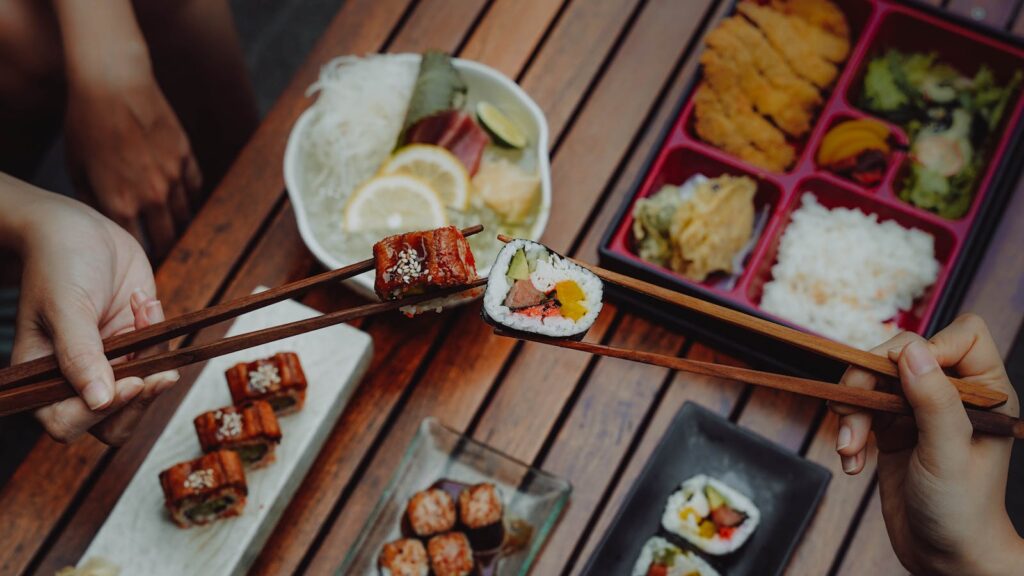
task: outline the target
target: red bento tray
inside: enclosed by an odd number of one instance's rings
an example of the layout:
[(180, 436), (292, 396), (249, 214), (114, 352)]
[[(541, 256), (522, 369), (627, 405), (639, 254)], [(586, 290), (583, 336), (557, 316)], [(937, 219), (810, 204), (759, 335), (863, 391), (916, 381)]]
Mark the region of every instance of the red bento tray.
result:
[[(795, 143), (799, 157), (791, 170), (783, 173), (769, 172), (746, 163), (699, 140), (693, 129), (693, 90), (700, 82), (699, 74), (683, 98), (676, 115), (602, 243), (600, 250), (603, 265), (779, 322), (788, 323), (759, 309), (762, 286), (770, 279), (779, 240), (804, 192), (813, 193), (824, 207), (852, 207), (931, 233), (935, 238), (935, 253), (942, 267), (935, 285), (896, 319), (901, 328), (927, 335), (949, 321), (1007, 197), (1020, 162), (1015, 160), (1024, 102), (1019, 88), (998, 132), (989, 141), (989, 163), (978, 182), (971, 208), (964, 217), (952, 221), (902, 201), (897, 195), (907, 157), (900, 149), (893, 149), (883, 182), (873, 187), (862, 186), (818, 167), (813, 159), (824, 135), (835, 122), (849, 118), (873, 117), (889, 125), (895, 141), (905, 147), (909, 139), (901, 127), (856, 107), (868, 61), (888, 49), (934, 53), (970, 77), (984, 63), (992, 69), (1001, 83), (1006, 83), (1015, 70), (1024, 69), (1024, 45), (1020, 41), (923, 6), (888, 0), (835, 0), (846, 15), (851, 29), (851, 54), (807, 138)], [(710, 177), (726, 174), (751, 176), (760, 183), (754, 203), (759, 210), (766, 205), (770, 216), (738, 280), (732, 287), (719, 287), (720, 276), (698, 284), (671, 270), (642, 260), (637, 254), (631, 232), (635, 200), (655, 194), (664, 184), (680, 184), (698, 172)], [(665, 317), (666, 311), (634, 297), (624, 297)], [(689, 319), (688, 328), (707, 324), (703, 320)], [(704, 329), (705, 336), (715, 331)]]

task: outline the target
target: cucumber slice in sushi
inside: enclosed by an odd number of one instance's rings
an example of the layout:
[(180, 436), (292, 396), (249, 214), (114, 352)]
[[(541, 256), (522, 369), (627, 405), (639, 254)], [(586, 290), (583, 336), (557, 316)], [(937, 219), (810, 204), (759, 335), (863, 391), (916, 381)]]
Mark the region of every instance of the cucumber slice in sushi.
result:
[(649, 576), (653, 567), (662, 567), (666, 576), (719, 576), (718, 572), (702, 558), (690, 551), (684, 550), (662, 538), (656, 536), (649, 539), (645, 544), (632, 571), (630, 576)]
[(717, 479), (704, 475), (698, 475), (684, 482), (678, 491), (669, 497), (662, 518), (662, 525), (665, 530), (686, 540), (702, 551), (714, 555), (724, 555), (733, 552), (742, 546), (758, 526), (760, 511), (748, 497)]
[(476, 107), (477, 119), (483, 127), (489, 134), (497, 145), (508, 148), (521, 149), (527, 145), (527, 139), (521, 128), (498, 108), (487, 102), (479, 102)]
[(602, 306), (603, 288), (601, 280), (591, 272), (552, 251), (543, 245), (532, 241), (517, 239), (509, 242), (498, 254), (490, 273), (483, 300), (483, 316), (485, 321), (503, 329), (558, 338), (581, 338), (597, 319)]

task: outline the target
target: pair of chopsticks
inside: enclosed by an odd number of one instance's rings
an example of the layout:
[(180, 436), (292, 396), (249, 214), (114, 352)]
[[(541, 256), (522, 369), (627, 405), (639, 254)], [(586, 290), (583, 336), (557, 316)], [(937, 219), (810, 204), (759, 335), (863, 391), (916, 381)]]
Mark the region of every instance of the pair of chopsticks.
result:
[[(285, 338), (388, 311), (481, 286), (487, 282), (485, 278), (465, 285), (391, 301), (369, 304), (328, 313), (312, 318), (239, 335), (204, 344), (198, 344), (113, 365), (115, 378), (147, 375), (180, 367)], [(134, 331), (104, 339), (104, 352), (109, 359), (119, 358), (254, 310), (303, 294), (316, 287), (341, 281), (374, 269), (375, 261), (371, 258), (336, 270), (332, 270), (275, 288), (222, 303)], [(0, 416), (27, 411), (76, 395), (75, 391), (61, 374), (55, 356), (47, 356), (0, 370)], [(481, 231), (484, 227), (477, 225), (462, 230), (463, 235), (470, 236)]]
[[(569, 341), (497, 329), (495, 334), (611, 357), (650, 364), (676, 370), (726, 378), (873, 410), (898, 414), (910, 414), (911, 410), (905, 399), (897, 394), (839, 386), (832, 383), (639, 351), (583, 342)], [(677, 307), (693, 311), (832, 359), (865, 369), (885, 377), (898, 378), (898, 367), (887, 358), (812, 334), (759, 318), (574, 259), (570, 260), (595, 274), (605, 282), (657, 299)], [(967, 413), (977, 431), (994, 435), (1024, 438), (1024, 420), (996, 413), (968, 408)], [(1006, 394), (978, 384), (951, 377), (950, 381), (956, 386), (964, 403), (970, 406), (989, 409), (1003, 405), (1008, 399)], [(508, 242), (508, 237), (499, 236), (500, 240)]]

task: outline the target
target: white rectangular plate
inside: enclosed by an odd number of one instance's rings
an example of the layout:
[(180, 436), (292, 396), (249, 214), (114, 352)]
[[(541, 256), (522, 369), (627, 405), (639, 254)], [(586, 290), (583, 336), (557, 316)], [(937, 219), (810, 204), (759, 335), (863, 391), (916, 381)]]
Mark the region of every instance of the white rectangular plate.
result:
[[(348, 325), (339, 325), (209, 360), (79, 563), (98, 556), (119, 565), (122, 575), (243, 574), (258, 554), (305, 475), (367, 367), (373, 351), (369, 335)], [(193, 424), (194, 417), (203, 412), (232, 404), (223, 372), (232, 365), (272, 355), (280, 351), (297, 352), (308, 380), (307, 400), (302, 411), (280, 418), (283, 439), (276, 452), (276, 462), (265, 468), (246, 471), (249, 494), (244, 512), (238, 517), (221, 520), (205, 526), (180, 529), (171, 522), (166, 512), (158, 476), (163, 469), (201, 455)], [(234, 335), (311, 317), (319, 313), (290, 299), (239, 317), (227, 334)]]

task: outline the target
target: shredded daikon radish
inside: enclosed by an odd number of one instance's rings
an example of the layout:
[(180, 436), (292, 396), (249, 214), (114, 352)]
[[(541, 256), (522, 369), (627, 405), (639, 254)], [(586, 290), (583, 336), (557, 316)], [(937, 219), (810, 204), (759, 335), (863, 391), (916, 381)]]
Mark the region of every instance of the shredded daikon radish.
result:
[(372, 176), (392, 151), (400, 132), (417, 74), (418, 62), (389, 55), (372, 55), (364, 57), (347, 56), (336, 58), (321, 68), (319, 79), (308, 89), (308, 94), (320, 93), (311, 110), (312, 118), (308, 125), (302, 148), (307, 180), (303, 190), (311, 214), (335, 214), (356, 187)]

